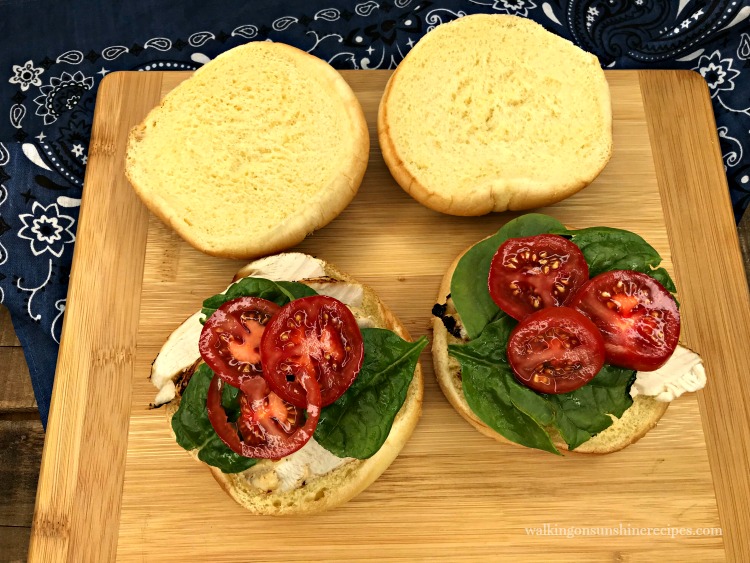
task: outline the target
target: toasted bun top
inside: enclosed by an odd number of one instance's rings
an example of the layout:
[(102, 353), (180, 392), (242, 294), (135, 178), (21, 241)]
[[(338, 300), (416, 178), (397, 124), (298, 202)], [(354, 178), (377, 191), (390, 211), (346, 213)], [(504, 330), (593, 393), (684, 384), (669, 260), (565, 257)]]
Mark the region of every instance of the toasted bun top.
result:
[(327, 224), (346, 207), (358, 190), (369, 157), (369, 136), (362, 109), (350, 87), (328, 63), (288, 45), (268, 42), (252, 42), (218, 56), (169, 93), (130, 134), (126, 162), (127, 176), (148, 208), (197, 248), (210, 254), (236, 258), (256, 257), (293, 246), (309, 233)]
[(568, 197), (591, 182), (608, 162), (612, 151), (611, 110), (608, 85), (597, 58), (531, 21), (520, 17), (497, 15), (472, 15), (436, 27), (410, 51), (391, 78), (381, 101), (378, 124), (379, 139), (385, 160), (397, 182), (419, 202), (435, 210), (456, 215), (479, 215), (494, 211), (526, 209), (552, 203)]

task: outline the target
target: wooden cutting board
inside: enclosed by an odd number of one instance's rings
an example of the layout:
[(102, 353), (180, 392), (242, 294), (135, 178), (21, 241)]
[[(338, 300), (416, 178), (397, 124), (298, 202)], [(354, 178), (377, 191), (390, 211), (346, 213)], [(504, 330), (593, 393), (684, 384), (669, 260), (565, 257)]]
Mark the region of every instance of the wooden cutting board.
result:
[[(562, 203), (541, 210), (574, 227), (606, 225), (636, 230), (657, 248), (679, 285), (683, 316), (683, 341), (703, 355), (710, 380), (705, 391), (675, 400), (656, 429), (627, 450), (606, 456), (553, 455), (499, 444), (479, 434), (454, 412), (436, 386), (428, 349), (422, 356), (426, 385), (422, 419), (402, 454), (374, 485), (345, 506), (314, 518), (252, 517), (223, 493), (206, 468), (194, 462), (172, 439), (162, 411), (147, 409), (156, 392), (148, 380), (150, 363), (169, 333), (208, 296), (221, 291), (241, 264), (204, 255), (191, 248), (146, 211), (124, 178), (123, 161), (127, 132), (188, 73), (117, 73), (107, 76), (99, 90), (61, 350), (39, 486), (30, 551), (30, 561), (170, 561), (456, 559), (492, 558), (586, 561), (696, 560), (750, 560), (750, 429), (750, 392), (745, 382), (750, 369), (750, 307), (707, 88), (697, 73), (664, 71), (614, 71), (607, 74), (612, 93), (615, 153), (596, 183)], [(429, 316), (443, 272), (461, 250), (495, 231), (516, 214), (495, 214), (478, 218), (450, 217), (425, 209), (396, 186), (381, 159), (375, 127), (377, 106), (390, 71), (352, 71), (342, 73), (359, 97), (370, 125), (371, 161), (359, 194), (340, 217), (296, 248), (320, 256), (374, 287), (416, 336), (428, 333)]]

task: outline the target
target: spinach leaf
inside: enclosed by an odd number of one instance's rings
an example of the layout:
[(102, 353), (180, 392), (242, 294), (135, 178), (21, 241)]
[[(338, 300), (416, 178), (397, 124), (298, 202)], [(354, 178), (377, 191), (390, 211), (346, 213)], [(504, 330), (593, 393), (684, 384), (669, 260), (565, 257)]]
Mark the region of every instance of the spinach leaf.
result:
[(203, 303), (202, 312), (205, 316), (201, 322), (205, 322), (208, 317), (225, 302), (239, 297), (248, 296), (263, 298), (282, 306), (295, 299), (318, 294), (307, 285), (295, 282), (282, 281), (276, 282), (264, 278), (248, 277), (240, 280), (229, 287), (225, 293), (215, 295), (206, 299)]
[(240, 412), (240, 390), (237, 388), (225, 383), (222, 389), (222, 406), (224, 409), (230, 422), (234, 422), (239, 418)]
[[(647, 272), (646, 273), (655, 279), (665, 287), (670, 293), (674, 294), (678, 291), (674, 283), (666, 269), (659, 267), (661, 268), (654, 269)], [(677, 302), (678, 308), (679, 306), (679, 302)], [(677, 301), (676, 297), (674, 301)]]
[(480, 337), (466, 344), (449, 346), (449, 353), (457, 359), (461, 365), (462, 386), (465, 397), (472, 411), (486, 424), (509, 440), (525, 446), (559, 454), (544, 426), (554, 424), (554, 412), (548, 402), (540, 395), (517, 382), (507, 361), (505, 351), (509, 335), (516, 322), (504, 314), (500, 319), (489, 324)]
[(457, 265), (451, 281), (451, 294), (455, 307), (470, 338), (476, 338), (488, 324), (500, 314), (500, 310), (489, 295), (487, 283), (491, 261), (499, 246), (507, 239), (531, 236), (554, 231), (565, 231), (564, 226), (554, 218), (541, 214), (526, 214), (507, 223), (493, 236), (476, 244), (464, 254)]
[[(225, 473), (237, 473), (245, 470), (257, 463), (256, 459), (246, 458), (235, 453), (224, 444), (214, 430), (208, 418), (206, 407), (206, 400), (209, 386), (214, 374), (205, 364), (201, 364), (191, 378), (182, 396), (179, 407), (172, 419), (172, 427), (179, 445), (189, 451), (198, 449), (198, 458), (208, 464), (216, 467)], [(225, 386), (225, 390), (222, 396), (222, 404), (230, 409), (228, 415), (236, 417), (239, 413), (238, 391), (226, 391), (229, 386)]]
[(332, 453), (340, 457), (369, 458), (379, 450), (389, 434), (394, 419), (404, 402), (421, 352), (428, 342), (424, 337), (415, 342), (407, 342), (391, 331), (383, 329), (362, 329), (365, 353), (362, 367), (355, 381), (337, 401), (323, 409), (314, 436), (318, 443)]
[(508, 439), (525, 446), (558, 453), (548, 433), (548, 428), (556, 428), (570, 448), (574, 449), (612, 424), (611, 414), (619, 418), (633, 403), (628, 391), (635, 377), (635, 371), (607, 365), (586, 385), (570, 393), (555, 395), (538, 393), (516, 381), (505, 356), (509, 335), (516, 323), (509, 316), (503, 316), (487, 326), (480, 337), (466, 344), (449, 346), (449, 353), (460, 362), (464, 395), (472, 410), (482, 421)]
[(593, 227), (579, 230), (570, 230), (564, 229), (554, 233), (571, 237), (572, 242), (579, 246), (589, 266), (589, 274), (591, 278), (606, 271), (617, 270), (632, 270), (648, 274), (661, 283), (671, 294), (676, 292), (675, 284), (666, 270), (658, 267), (662, 260), (657, 251), (640, 236), (629, 231), (606, 227)]
[(609, 414), (619, 417), (632, 405), (633, 401), (628, 391), (635, 378), (635, 371), (605, 364), (596, 376), (588, 383), (579, 389), (565, 394), (553, 395), (543, 395), (553, 406), (555, 413), (554, 426), (558, 428), (561, 435), (568, 445), (570, 449), (574, 449), (610, 426), (613, 422)]

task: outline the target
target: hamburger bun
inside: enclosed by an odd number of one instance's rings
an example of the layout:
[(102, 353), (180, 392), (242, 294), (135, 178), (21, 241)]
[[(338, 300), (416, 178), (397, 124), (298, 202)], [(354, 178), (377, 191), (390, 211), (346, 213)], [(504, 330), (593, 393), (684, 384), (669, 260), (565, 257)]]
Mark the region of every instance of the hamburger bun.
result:
[(470, 216), (497, 211), (527, 209), (551, 204), (569, 197), (593, 181), (608, 162), (612, 151), (611, 108), (608, 84), (597, 58), (531, 20), (513, 16), (481, 14), (463, 17), (434, 29), (416, 44), (390, 78), (380, 104), (378, 119), (378, 136), (384, 160), (398, 184), (421, 204), (445, 214)]
[[(654, 427), (666, 411), (670, 403), (658, 401), (652, 397), (640, 395), (635, 397), (632, 404), (619, 419), (613, 417), (613, 424), (576, 448), (574, 453), (605, 454), (620, 450), (642, 438), (648, 431)], [(433, 333), (432, 352), (434, 368), (439, 385), (449, 402), (460, 415), (483, 434), (501, 442), (523, 447), (507, 439), (484, 423), (472, 410), (467, 402), (462, 387), (460, 363), (448, 353), (448, 344), (462, 344), (466, 341), (448, 332), (441, 318), (433, 317), (432, 322)], [(460, 318), (450, 298), (451, 279), (464, 251), (453, 263), (443, 278), (436, 302), (447, 306), (446, 314), (452, 316), (460, 327)], [(568, 450), (568, 446), (556, 430), (547, 428), (557, 450)]]
[(217, 256), (245, 259), (273, 253), (291, 247), (334, 219), (354, 198), (363, 177), (369, 157), (369, 135), (361, 105), (344, 79), (329, 64), (292, 46), (269, 42), (255, 42), (229, 50), (205, 65), (170, 92), (129, 135), (125, 168), (127, 176), (137, 193), (150, 210), (198, 250)]
[[(361, 460), (348, 458), (347, 462), (327, 474), (306, 479), (302, 485), (288, 491), (270, 490), (262, 485), (266, 475), (278, 462), (270, 460), (261, 460), (256, 465), (241, 473), (227, 474), (217, 468), (208, 466), (216, 480), (231, 497), (252, 513), (279, 516), (311, 514), (334, 508), (348, 501), (372, 484), (393, 462), (410, 437), (420, 417), (424, 385), (421, 367), (418, 362), (414, 375), (407, 392), (406, 398), (382, 447), (370, 458)], [(322, 264), (325, 277), (308, 280), (309, 283), (322, 282), (326, 283), (355, 284), (362, 286), (362, 302), (356, 313), (370, 319), (374, 326), (391, 330), (407, 341), (411, 338), (404, 326), (372, 290), (324, 261), (307, 257)], [(245, 266), (238, 274), (240, 278), (258, 272), (257, 264), (262, 266), (268, 272), (269, 262), (285, 256), (300, 257), (306, 255), (291, 253), (270, 257)], [(165, 406), (166, 414), (171, 427), (171, 420), (178, 408), (180, 399), (179, 395)], [(306, 263), (297, 260), (298, 272), (306, 271)], [(196, 450), (189, 453), (199, 463)], [(306, 281), (286, 278), (290, 281)]]

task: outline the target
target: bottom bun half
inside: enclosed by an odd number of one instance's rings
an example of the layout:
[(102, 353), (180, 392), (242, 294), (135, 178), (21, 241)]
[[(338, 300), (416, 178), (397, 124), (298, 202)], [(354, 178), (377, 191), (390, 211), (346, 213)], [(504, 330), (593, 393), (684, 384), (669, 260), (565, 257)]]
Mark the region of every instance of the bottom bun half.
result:
[[(441, 318), (432, 317), (433, 333), (432, 353), (435, 373), (440, 387), (449, 402), (457, 412), (481, 433), (500, 442), (523, 447), (507, 439), (483, 422), (472, 410), (467, 402), (462, 389), (461, 370), (459, 362), (448, 353), (448, 344), (460, 344), (465, 342), (447, 331)], [(575, 449), (573, 453), (604, 454), (620, 450), (640, 439), (655, 426), (668, 408), (668, 403), (656, 401), (653, 397), (639, 396), (635, 398), (632, 406), (626, 410), (619, 419), (613, 417), (614, 421), (612, 425)], [(446, 314), (453, 316), (459, 324), (460, 319), (450, 298), (450, 287), (453, 273), (463, 253), (453, 263), (443, 279), (436, 302), (447, 305)], [(559, 450), (568, 450), (567, 445), (559, 434), (553, 429), (548, 429), (554, 444)]]
[[(241, 473), (227, 474), (217, 468), (208, 466), (216, 480), (227, 493), (242, 506), (254, 514), (278, 516), (292, 516), (318, 513), (341, 505), (352, 499), (375, 481), (393, 462), (412, 434), (421, 415), (424, 384), (421, 367), (418, 362), (405, 401), (395, 418), (387, 439), (375, 455), (365, 460), (350, 460), (327, 474), (306, 479), (302, 485), (288, 491), (268, 490), (253, 485), (247, 475), (253, 468)], [(391, 330), (406, 340), (411, 340), (408, 331), (399, 320), (378, 297), (372, 289), (358, 282), (329, 264), (324, 262), (325, 275), (341, 282), (363, 285), (363, 308), (366, 314), (374, 320), (377, 327)], [(166, 414), (171, 427), (171, 420), (179, 406), (179, 396), (166, 405)], [(195, 451), (190, 451), (191, 456), (199, 462)], [(268, 459), (259, 463), (274, 463)]]

